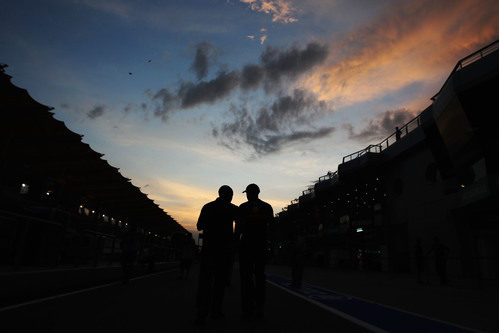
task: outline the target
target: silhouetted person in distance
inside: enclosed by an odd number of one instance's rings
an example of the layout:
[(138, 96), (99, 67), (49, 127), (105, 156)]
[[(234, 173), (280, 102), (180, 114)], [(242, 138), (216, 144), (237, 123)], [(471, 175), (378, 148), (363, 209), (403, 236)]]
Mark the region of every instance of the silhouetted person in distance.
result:
[(180, 257), (181, 260), (180, 265), (180, 274), (179, 278), (187, 280), (193, 260), (194, 260), (196, 250), (196, 246), (193, 238), (191, 234), (186, 233), (183, 240)]
[(243, 319), (250, 319), (254, 316), (259, 317), (263, 317), (263, 309), (265, 301), (265, 271), (266, 255), (268, 246), (267, 241), (267, 234), (269, 225), (273, 219), (273, 210), (271, 206), (258, 198), (260, 191), (259, 187), (255, 184), (249, 184), (245, 191), (248, 201), (239, 206), (239, 217), (236, 223), (235, 238), (238, 243), (241, 281), (241, 296)]
[(294, 234), (291, 238), (291, 270), (292, 282), (291, 286), (294, 288), (301, 288), (302, 286), (303, 275), (304, 267), (305, 247), (305, 243), (303, 237), (298, 234)]
[(422, 277), (424, 270), (424, 255), (421, 243), (421, 239), (417, 237), (416, 242), (416, 243), (414, 247), (414, 255), (416, 267), (417, 278), (417, 282), (419, 283), (423, 283)]
[(438, 236), (434, 236), (434, 242), (432, 247), (428, 253), (428, 255), (433, 253), (435, 257), (435, 267), (436, 271), (439, 276), (441, 285), (445, 285), (448, 284), (447, 273), (447, 259), (450, 252), (449, 248), (441, 242)]
[(233, 223), (236, 219), (238, 210), (237, 206), (231, 203), (233, 195), (232, 189), (226, 185), (222, 185), (218, 191), (219, 197), (214, 201), (203, 206), (197, 224), (197, 229), (203, 232), (203, 243), (201, 253), (201, 258), (197, 298), (197, 324), (204, 324), (206, 317), (211, 312), (212, 319), (219, 319), (224, 317), (222, 310), (222, 304), (230, 265), (233, 249)]
[(133, 266), (136, 259), (137, 252), (138, 248), (138, 238), (134, 227), (130, 227), (125, 233), (121, 242), (121, 262), (123, 273), (123, 283), (128, 283), (130, 278), (133, 273)]
[(396, 127), (395, 129), (396, 141), (399, 141), (401, 137), (402, 132), (401, 131), (399, 128), (400, 127)]

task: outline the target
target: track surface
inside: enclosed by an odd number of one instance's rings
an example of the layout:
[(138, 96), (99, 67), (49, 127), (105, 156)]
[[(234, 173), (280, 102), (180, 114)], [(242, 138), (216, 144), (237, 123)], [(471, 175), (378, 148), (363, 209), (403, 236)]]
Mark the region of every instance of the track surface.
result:
[(204, 327), (196, 327), (193, 322), (195, 312), (194, 305), (197, 273), (195, 269), (188, 280), (178, 280), (176, 271), (165, 272), (135, 280), (128, 285), (116, 284), (37, 302), (0, 311), (0, 321), (3, 332), (152, 332), (318, 332), (366, 332), (366, 329), (355, 324), (269, 283), (267, 291), (266, 317), (263, 321), (245, 322), (240, 319), (240, 310), (239, 285), (236, 271), (234, 275), (232, 286), (228, 288), (224, 304), (226, 319), (221, 321), (208, 321)]
[(194, 308), (197, 274), (195, 269), (188, 280), (179, 280), (175, 269), (136, 278), (127, 285), (116, 282), (2, 308), (0, 310), (0, 321), (5, 332), (166, 332), (332, 332), (364, 332), (368, 331), (381, 332), (470, 332), (470, 330), (346, 295), (312, 285), (306, 284), (299, 290), (291, 288), (289, 279), (274, 275), (268, 275), (266, 314), (265, 320), (249, 322), (240, 320), (239, 280), (235, 271), (232, 286), (226, 291), (225, 306), (226, 319), (217, 321), (208, 321), (204, 327), (195, 326), (193, 322), (195, 312)]
[(473, 330), (467, 328), (459, 327), (454, 324), (444, 322), (429, 318), (416, 314), (358, 298), (308, 284), (304, 284), (301, 289), (294, 289), (290, 287), (291, 284), (289, 279), (283, 277), (270, 275), (267, 280), (274, 285), (331, 312), (369, 329), (376, 332), (405, 332), (409, 333), (426, 332), (435, 332), (458, 333), (473, 332)]

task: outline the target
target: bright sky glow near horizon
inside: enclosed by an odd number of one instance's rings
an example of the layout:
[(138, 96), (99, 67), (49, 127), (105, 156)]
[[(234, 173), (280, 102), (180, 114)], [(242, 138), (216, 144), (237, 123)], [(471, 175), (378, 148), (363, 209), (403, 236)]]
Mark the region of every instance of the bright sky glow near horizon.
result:
[(3, 1), (0, 16), (0, 62), (8, 64), (7, 72), (15, 85), (25, 89), (40, 103), (54, 107), (55, 117), (63, 121), (69, 129), (84, 136), (83, 140), (106, 159), (188, 230), (193, 231), (202, 205), (215, 199), (220, 185), (227, 184), (234, 189), (234, 204), (245, 202), (243, 191), (248, 183), (258, 183), (262, 197), (278, 212), (321, 176), (336, 169), (343, 156), (379, 141), (430, 104), (430, 97), (437, 92), (458, 60), (481, 47), (499, 38), (499, 2), (490, 0), (349, 1), (345, 0), (205, 0), (192, 1), (62, 0), (31, 1)]

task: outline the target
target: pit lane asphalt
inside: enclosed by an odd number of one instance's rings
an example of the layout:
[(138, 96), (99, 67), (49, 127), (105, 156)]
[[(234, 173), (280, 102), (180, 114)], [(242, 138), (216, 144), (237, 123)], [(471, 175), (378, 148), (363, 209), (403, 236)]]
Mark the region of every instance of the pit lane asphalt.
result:
[(209, 319), (204, 327), (194, 326), (195, 310), (195, 297), (198, 271), (196, 265), (187, 280), (179, 280), (177, 270), (165, 271), (136, 279), (127, 284), (113, 283), (102, 286), (31, 302), (18, 306), (3, 308), (0, 312), (0, 323), (3, 332), (162, 332), (343, 332), (365, 332), (369, 330), (354, 323), (270, 283), (267, 284), (267, 300), (264, 320), (248, 322), (241, 320), (238, 271), (234, 271), (231, 286), (227, 288), (224, 303), (225, 320), (214, 321)]

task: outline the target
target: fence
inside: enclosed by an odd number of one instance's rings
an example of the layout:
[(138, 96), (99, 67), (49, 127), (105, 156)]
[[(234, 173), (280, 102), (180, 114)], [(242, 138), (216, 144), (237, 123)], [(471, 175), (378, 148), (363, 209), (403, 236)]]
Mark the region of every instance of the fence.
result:
[(387, 148), (420, 126), (421, 122), (420, 115), (418, 115), (389, 136), (379, 143), (370, 145), (363, 149), (343, 157), (343, 163), (353, 160), (364, 155), (368, 153), (380, 153)]

